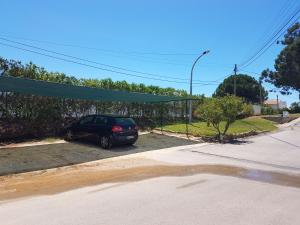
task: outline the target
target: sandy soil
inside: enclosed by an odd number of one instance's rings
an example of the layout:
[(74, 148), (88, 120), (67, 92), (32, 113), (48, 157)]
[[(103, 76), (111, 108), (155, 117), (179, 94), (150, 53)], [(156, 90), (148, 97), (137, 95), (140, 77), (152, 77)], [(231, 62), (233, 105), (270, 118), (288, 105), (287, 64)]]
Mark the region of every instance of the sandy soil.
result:
[(48, 195), (62, 192), (82, 187), (107, 183), (112, 183), (133, 182), (157, 177), (168, 176), (187, 176), (201, 173), (235, 177), (280, 185), (300, 188), (300, 176), (284, 174), (280, 173), (225, 165), (190, 165), (188, 166), (163, 163), (161, 162), (140, 157), (141, 158), (115, 159), (102, 160), (103, 162), (83, 164), (42, 171), (25, 173), (16, 175), (4, 176), (0, 177), (0, 201), (2, 201), (30, 196), (41, 195)]

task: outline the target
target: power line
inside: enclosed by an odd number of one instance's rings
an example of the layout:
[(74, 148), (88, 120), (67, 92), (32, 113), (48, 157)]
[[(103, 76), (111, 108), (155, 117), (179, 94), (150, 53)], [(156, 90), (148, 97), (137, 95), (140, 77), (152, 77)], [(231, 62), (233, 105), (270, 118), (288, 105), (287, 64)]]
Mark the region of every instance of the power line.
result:
[(250, 71), (248, 70), (240, 69), (238, 70), (243, 71), (247, 73), (258, 75), (260, 76), (262, 74), (255, 72)]
[[(262, 34), (261, 34), (259, 39), (257, 39), (256, 43), (261, 43), (259, 42), (263, 41), (272, 36), (276, 33), (277, 29), (283, 24), (279, 24), (280, 22), (280, 20), (284, 20), (286, 19), (288, 15), (289, 9), (292, 5), (291, 0), (286, 0), (282, 6), (279, 11), (272, 19), (268, 24), (266, 28)], [(250, 57), (252, 52), (249, 52), (249, 53), (246, 58), (245, 56), (242, 61), (244, 62), (245, 61)], [(266, 37), (266, 33), (270, 32), (273, 31), (270, 36)], [(255, 51), (259, 49), (260, 47), (259, 45), (255, 50)], [(265, 38), (267, 38), (266, 39), (262, 39)], [(251, 49), (252, 48), (248, 49), (251, 50)], [(270, 28), (271, 26), (271, 30)]]
[[(300, 7), (299, 9), (295, 11), (288, 21), (265, 43), (254, 55), (244, 62), (239, 65), (242, 68), (244, 68), (248, 66), (254, 62), (255, 61), (268, 50), (277, 39), (276, 37), (279, 35), (279, 37), (285, 32), (284, 28), (295, 18), (300, 11)], [(295, 19), (294, 22), (298, 20), (300, 17), (300, 16)], [(275, 41), (274, 39), (275, 37)]]
[(76, 64), (89, 67), (92, 68), (101, 70), (115, 73), (129, 76), (138, 77), (147, 79), (164, 81), (178, 83), (186, 83), (188, 82), (183, 82), (173, 81), (162, 79), (153, 78), (131, 74), (124, 72), (116, 71), (95, 66), (84, 63), (79, 62), (72, 60), (58, 57), (31, 50), (19, 47), (4, 43), (0, 42), (0, 44), (6, 46), (17, 49), (33, 53), (56, 59), (59, 60)]
[(154, 52), (144, 51), (146, 52), (138, 51), (120, 51), (108, 49), (98, 48), (88, 46), (84, 46), (72, 44), (65, 44), (56, 42), (40, 40), (27, 38), (22, 37), (10, 36), (12, 35), (1, 34), (1, 36), (9, 37), (11, 38), (29, 41), (34, 42), (44, 43), (49, 44), (61, 46), (78, 48), (92, 50), (104, 52), (116, 53), (121, 54), (125, 54), (144, 55), (149, 55), (168, 56), (194, 56), (198, 54), (196, 53), (180, 53), (160, 52)]
[[(273, 36), (268, 43), (267, 43), (257, 52), (249, 59), (245, 62), (240, 65), (241, 68), (243, 68), (247, 67), (259, 58), (276, 42), (278, 38), (285, 33), (285, 30), (282, 30), (286, 27), (285, 26), (280, 29), (281, 33), (277, 32), (276, 35)], [(300, 17), (297, 18), (297, 19), (298, 20)], [(287, 22), (286, 26), (288, 24)], [(279, 33), (279, 36), (278, 35)]]
[[(180, 78), (178, 78), (170, 76), (163, 75), (151, 73), (138, 71), (116, 66), (111, 65), (107, 64), (101, 63), (94, 61), (70, 55), (54, 51), (27, 44), (21, 42), (13, 41), (5, 38), (1, 38), (0, 36), (0, 39), (5, 41), (32, 48), (44, 51), (50, 53), (78, 60), (86, 62), (104, 66), (116, 69), (123, 70), (129, 72), (137, 73), (147, 75), (153, 76), (161, 78), (165, 78), (169, 79), (185, 81), (189, 81), (188, 79)], [(202, 82), (216, 82), (214, 81), (209, 81), (197, 80), (195, 81)]]
[[(196, 82), (196, 85), (192, 85), (197, 87), (202, 86), (216, 86), (221, 84), (224, 80), (225, 79), (233, 75), (231, 74), (224, 76), (220, 78), (217, 80), (216, 81), (215, 83), (207, 83), (197, 84)], [(223, 81), (216, 82), (219, 80), (221, 80)]]
[[(275, 42), (276, 44), (277, 39), (286, 32), (284, 31), (283, 31), (278, 38), (277, 38), (272, 42), (271, 42), (269, 46), (265, 49), (253, 59), (245, 65), (241, 67), (243, 68), (247, 67), (254, 62), (264, 54)], [(300, 16), (298, 17), (299, 19), (300, 17)]]
[(27, 44), (21, 42), (13, 41), (5, 38), (1, 38), (0, 36), (0, 39), (5, 41), (21, 45), (32, 48), (55, 54), (70, 58), (91, 63), (108, 67), (116, 69), (123, 70), (129, 72), (138, 73), (146, 75), (150, 75), (152, 76), (169, 78), (177, 80), (184, 80), (188, 81), (188, 79), (185, 79), (168, 76), (150, 73), (138, 71), (116, 66), (111, 65), (97, 62), (96, 61), (88, 60), (83, 58), (77, 57), (70, 55), (54, 51), (49, 50), (44, 48), (42, 48), (35, 46)]
[[(163, 58), (159, 58), (147, 57), (142, 55), (143, 52), (139, 52), (142, 54), (140, 55), (135, 55), (134, 52), (126, 51), (120, 51), (103, 49), (92, 47), (81, 46), (70, 44), (66, 44), (48, 41), (26, 38), (22, 37), (18, 37), (0, 33), (0, 36), (12, 39), (18, 39), (26, 41), (33, 42), (48, 44), (60, 46), (70, 47), (84, 49), (100, 51), (104, 54), (113, 57), (114, 57), (125, 59), (122, 55), (126, 54), (126, 59), (145, 62), (156, 63), (167, 65), (182, 66), (186, 67), (189, 62), (190, 64), (190, 61), (184, 61), (184, 64), (182, 60), (180, 60), (180, 62), (175, 61), (171, 61), (167, 59)], [(181, 55), (185, 56), (192, 55), (190, 56), (197, 55), (198, 54), (180, 53), (159, 53), (161, 56), (166, 55), (164, 56)], [(207, 66), (211, 65), (220, 67), (229, 68), (229, 64), (211, 63), (203, 63), (205, 64), (202, 66)], [(147, 51), (146, 53), (144, 52), (147, 56)], [(130, 58), (130, 57), (134, 57), (135, 58)]]
[[(124, 54), (127, 54), (124, 52), (120, 52), (112, 50), (99, 49), (92, 47), (86, 47), (69, 44), (55, 43), (56, 42), (43, 41), (32, 39), (17, 37), (12, 36), (3, 34), (0, 34), (0, 36), (4, 37), (8, 37), (14, 39), (19, 39), (31, 42), (35, 42), (60, 46), (70, 47), (84, 49), (99, 51), (103, 54), (113, 57), (121, 58), (124, 59)], [(126, 56), (126, 59), (132, 60), (136, 61), (136, 60), (144, 62), (157, 63), (167, 65), (179, 66), (183, 66), (186, 67), (186, 64), (181, 63), (182, 59), (180, 63), (175, 61), (172, 61), (160, 58), (160, 59), (155, 58), (141, 55), (135, 55), (129, 52)]]
[[(76, 64), (79, 65), (88, 67), (100, 70), (114, 73), (128, 76), (137, 77), (146, 79), (162, 81), (166, 82), (175, 83), (188, 84), (187, 82), (179, 81), (175, 81), (164, 79), (155, 78), (151, 77), (142, 76), (134, 74), (127, 73), (104, 68), (76, 61), (59, 57), (43, 53), (27, 49), (20, 47), (15, 46), (5, 43), (0, 42), (0, 46), (1, 45), (28, 52), (34, 53), (40, 55), (46, 56), (47, 57), (52, 58), (63, 61)], [(199, 82), (195, 84), (204, 84)]]

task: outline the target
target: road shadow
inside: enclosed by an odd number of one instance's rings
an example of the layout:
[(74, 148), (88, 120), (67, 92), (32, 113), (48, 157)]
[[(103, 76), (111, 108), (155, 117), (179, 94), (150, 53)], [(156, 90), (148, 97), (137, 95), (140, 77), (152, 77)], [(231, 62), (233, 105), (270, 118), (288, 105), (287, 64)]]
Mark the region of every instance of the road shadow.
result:
[(250, 140), (240, 139), (234, 139), (229, 141), (228, 140), (228, 144), (237, 145), (245, 145), (253, 143), (254, 142)]
[(137, 142), (131, 146), (117, 146), (109, 150), (105, 150), (99, 147), (95, 142), (91, 142), (87, 140), (83, 140), (69, 143), (53, 144), (34, 146), (11, 148), (6, 148), (0, 149), (0, 176), (5, 175), (53, 168), (77, 164), (103, 159), (125, 155), (171, 147), (188, 145), (198, 143), (193, 141), (157, 134), (146, 134), (140, 136)]

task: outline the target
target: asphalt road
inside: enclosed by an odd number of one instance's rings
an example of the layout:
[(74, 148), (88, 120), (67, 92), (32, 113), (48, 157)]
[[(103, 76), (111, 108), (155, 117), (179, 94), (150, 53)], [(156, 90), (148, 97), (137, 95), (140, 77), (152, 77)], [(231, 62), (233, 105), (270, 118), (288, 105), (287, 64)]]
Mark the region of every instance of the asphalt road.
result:
[[(170, 172), (157, 170), (158, 175), (143, 179), (114, 181), (72, 190), (55, 194), (38, 196), (28, 196), (22, 199), (16, 199), (0, 202), (0, 212), (1, 224), (10, 225), (86, 225), (161, 225), (197, 225), (201, 224), (210, 225), (222, 224), (235, 225), (298, 225), (300, 220), (299, 210), (300, 206), (300, 125), (296, 124), (292, 127), (288, 127), (277, 133), (264, 135), (248, 139), (244, 142), (223, 145), (219, 144), (201, 144), (179, 147), (166, 150), (141, 153), (137, 157), (158, 162), (169, 166)], [(172, 170), (172, 166), (181, 166), (181, 173), (176, 170)], [(147, 173), (143, 169), (144, 173), (134, 174), (141, 177)], [(160, 175), (164, 173), (170, 175)]]

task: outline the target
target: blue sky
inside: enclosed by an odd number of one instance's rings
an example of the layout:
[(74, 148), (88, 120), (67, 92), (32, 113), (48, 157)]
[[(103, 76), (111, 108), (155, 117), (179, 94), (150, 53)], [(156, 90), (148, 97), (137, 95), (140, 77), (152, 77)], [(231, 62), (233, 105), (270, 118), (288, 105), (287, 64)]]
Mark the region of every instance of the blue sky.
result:
[[(47, 1), (29, 0), (25, 1), (9, 0), (1, 0), (1, 8), (2, 22), (0, 36), (51, 50), (102, 63), (158, 75), (154, 78), (184, 82), (179, 83), (155, 80), (123, 75), (61, 61), (0, 45), (0, 56), (10, 59), (16, 59), (25, 62), (31, 61), (52, 71), (58, 71), (81, 78), (110, 78), (116, 80), (157, 85), (164, 87), (171, 87), (189, 90), (188, 80), (191, 66), (196, 56), (204, 50), (208, 49), (212, 51), (200, 60), (194, 72), (194, 79), (204, 81), (219, 80), (231, 74), (235, 63), (240, 64), (264, 44), (264, 43), (279, 26), (299, 5), (298, 0), (254, 0), (250, 1), (230, 0), (212, 0), (208, 1), (194, 0), (161, 1), (156, 0), (146, 1), (141, 0), (79, 1)], [(257, 78), (259, 73), (264, 69), (273, 67), (274, 61), (282, 46), (274, 44), (262, 57), (245, 69)], [(210, 85), (194, 84), (194, 93), (210, 96), (217, 86), (217, 82)], [(290, 96), (280, 96), (280, 99), (285, 100), (289, 103), (298, 100), (298, 93)], [(274, 98), (276, 94), (270, 93), (270, 98)], [(164, 78), (165, 76), (178, 78), (174, 79)], [(266, 84), (267, 90), (273, 86)]]

